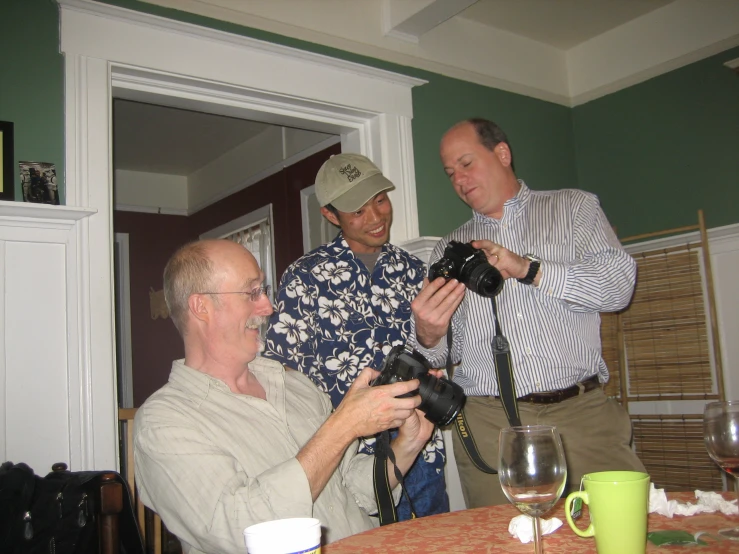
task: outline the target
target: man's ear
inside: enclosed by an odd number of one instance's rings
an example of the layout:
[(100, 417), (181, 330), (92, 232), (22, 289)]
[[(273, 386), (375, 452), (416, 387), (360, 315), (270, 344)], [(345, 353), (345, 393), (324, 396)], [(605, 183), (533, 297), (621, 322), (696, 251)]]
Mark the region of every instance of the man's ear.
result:
[(212, 303), (207, 301), (206, 296), (199, 294), (192, 294), (188, 299), (188, 308), (191, 314), (200, 321), (207, 322), (211, 317), (210, 311), (212, 308)]
[(325, 207), (321, 207), (320, 209), (323, 216), (331, 223), (337, 227), (341, 227), (340, 223), (336, 215), (331, 211)]
[(493, 150), (496, 155), (499, 159), (501, 163), (505, 168), (511, 166), (512, 160), (512, 156), (510, 148), (507, 143), (501, 142), (496, 145)]

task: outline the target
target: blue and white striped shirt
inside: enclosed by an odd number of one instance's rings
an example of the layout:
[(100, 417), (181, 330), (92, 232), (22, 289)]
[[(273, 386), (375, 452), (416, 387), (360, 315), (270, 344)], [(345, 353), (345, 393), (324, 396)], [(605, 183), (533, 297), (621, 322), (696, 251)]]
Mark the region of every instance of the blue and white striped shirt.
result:
[[(622, 248), (594, 194), (578, 190), (532, 191), (521, 180), (521, 189), (515, 197), (505, 202), (503, 217), (499, 220), (474, 212), (472, 219), (441, 240), (432, 253), (430, 263), (439, 259), (449, 241), (490, 240), (519, 255), (530, 254), (542, 259), (539, 287), (524, 285), (512, 278), (507, 280), (496, 299), (502, 332), (510, 341), (517, 395), (564, 389), (598, 373), (602, 382), (608, 381), (608, 371), (601, 355), (599, 312), (617, 311), (625, 307), (631, 299), (636, 277), (636, 263)], [(453, 335), (452, 360), (460, 365), (455, 369), (454, 378), (468, 396), (499, 395), (494, 374), (492, 340), (494, 333), (492, 301), (468, 290), (452, 319)], [(417, 348), (437, 367), (444, 367), (447, 349), (445, 338), (433, 349)]]

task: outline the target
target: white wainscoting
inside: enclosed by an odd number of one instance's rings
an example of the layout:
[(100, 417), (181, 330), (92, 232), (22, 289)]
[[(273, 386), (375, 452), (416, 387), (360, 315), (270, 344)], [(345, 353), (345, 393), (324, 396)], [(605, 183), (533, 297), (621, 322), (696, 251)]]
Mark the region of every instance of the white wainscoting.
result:
[[(708, 230), (709, 243), (717, 309), (717, 315), (721, 348), (724, 383), (726, 398), (732, 400), (739, 400), (739, 311), (739, 238), (739, 224)], [(446, 429), (443, 433), (448, 458), (445, 472), (451, 510), (466, 509), (452, 445), (452, 431)], [(683, 402), (655, 402), (629, 403), (631, 413), (702, 413), (703, 402), (685, 401)], [(626, 249), (631, 254), (697, 241), (699, 237), (697, 233), (683, 235), (629, 245)], [(402, 243), (400, 246), (417, 256), (427, 263), (431, 253), (440, 238), (426, 236)]]
[(0, 350), (0, 455), (3, 460), (28, 463), (38, 474), (47, 474), (54, 462), (64, 462), (75, 468), (81, 467), (85, 453), (93, 450), (81, 430), (84, 422), (82, 396), (88, 394), (92, 376), (82, 373), (78, 358), (84, 355), (84, 345), (80, 340), (78, 312), (88, 303), (78, 293), (83, 268), (78, 255), (83, 221), (96, 210), (7, 202), (0, 202)]

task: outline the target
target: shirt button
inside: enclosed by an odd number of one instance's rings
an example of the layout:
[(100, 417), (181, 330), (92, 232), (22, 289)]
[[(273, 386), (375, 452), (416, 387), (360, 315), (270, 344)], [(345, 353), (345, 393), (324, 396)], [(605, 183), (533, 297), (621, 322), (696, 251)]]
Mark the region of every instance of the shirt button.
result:
[(523, 315), (520, 313), (518, 313), (517, 316), (518, 319), (523, 319)]
[(548, 289), (547, 294), (551, 296), (553, 293), (553, 289), (549, 288), (551, 289)]
[(507, 229), (508, 225), (505, 223), (501, 226), (505, 229)]
[(525, 350), (527, 354), (532, 354), (532, 352), (531, 348), (528, 348), (528, 346)]
[(541, 390), (541, 384), (540, 382), (536, 382), (535, 385), (537, 389), (537, 390)]

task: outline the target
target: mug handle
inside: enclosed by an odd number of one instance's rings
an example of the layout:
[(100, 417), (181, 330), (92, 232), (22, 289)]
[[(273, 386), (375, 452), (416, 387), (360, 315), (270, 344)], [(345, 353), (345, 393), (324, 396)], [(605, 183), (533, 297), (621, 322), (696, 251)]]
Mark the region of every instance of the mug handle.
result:
[(583, 531), (578, 528), (572, 518), (571, 513), (571, 504), (575, 498), (580, 498), (585, 504), (589, 504), (588, 492), (584, 491), (577, 491), (568, 495), (565, 505), (565, 515), (568, 523), (572, 530), (578, 535), (582, 537), (592, 537), (595, 533), (592, 521), (588, 527)]

